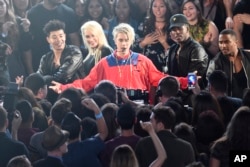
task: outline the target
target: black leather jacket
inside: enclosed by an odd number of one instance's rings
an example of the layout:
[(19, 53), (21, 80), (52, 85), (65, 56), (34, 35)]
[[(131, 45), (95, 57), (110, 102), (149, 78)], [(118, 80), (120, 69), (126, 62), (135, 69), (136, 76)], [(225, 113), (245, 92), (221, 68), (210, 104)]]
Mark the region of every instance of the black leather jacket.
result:
[(208, 56), (203, 47), (197, 42), (191, 38), (188, 38), (188, 39), (184, 44), (179, 53), (179, 63), (176, 63), (176, 55), (178, 50), (180, 46), (179, 44), (173, 44), (170, 48), (167, 56), (168, 56), (167, 64), (168, 68), (168, 74), (172, 75), (177, 76), (185, 77), (190, 72), (198, 71), (197, 75), (198, 75), (202, 76), (206, 71), (208, 64)]
[(37, 73), (39, 73), (44, 76), (45, 80), (46, 78), (47, 83), (49, 83), (53, 80), (64, 84), (67, 83), (73, 82), (73, 81), (82, 77), (82, 67), (83, 61), (82, 54), (80, 50), (77, 46), (71, 45), (66, 45), (64, 50), (63, 51), (61, 56), (60, 63), (61, 64), (59, 67), (55, 67), (54, 62), (53, 64), (54, 55), (53, 51), (51, 51), (46, 54), (42, 56), (39, 67)]
[[(210, 62), (208, 67), (206, 77), (208, 78), (211, 73), (215, 70), (221, 70), (225, 72), (229, 79), (228, 90), (228, 95), (233, 96), (234, 96), (232, 92), (233, 92), (234, 87), (232, 84), (232, 66), (227, 56), (223, 55), (220, 51)], [(246, 51), (242, 49), (238, 49), (239, 51), (239, 53), (242, 57), (242, 64), (245, 76), (247, 80), (247, 88), (249, 88), (250, 82), (250, 52)], [(242, 98), (241, 96), (240, 98)]]

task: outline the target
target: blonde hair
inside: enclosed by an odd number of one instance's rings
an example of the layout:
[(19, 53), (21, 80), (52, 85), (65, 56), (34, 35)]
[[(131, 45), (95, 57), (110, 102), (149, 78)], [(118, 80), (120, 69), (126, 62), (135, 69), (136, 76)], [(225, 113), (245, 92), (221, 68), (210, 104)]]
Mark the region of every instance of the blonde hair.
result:
[[(101, 49), (105, 46), (111, 49), (111, 48), (108, 43), (102, 27), (98, 22), (94, 21), (89, 21), (85, 23), (81, 26), (81, 31), (84, 44), (87, 48), (88, 49), (88, 53), (87, 57), (94, 55), (95, 63), (96, 64), (98, 63), (102, 56)], [(84, 33), (86, 32), (84, 31), (91, 31), (98, 39), (98, 44), (97, 48), (91, 48), (87, 41)]]
[(135, 40), (135, 33), (133, 27), (126, 23), (121, 23), (115, 27), (114, 28), (112, 34), (114, 38), (115, 41), (117, 35), (120, 33), (126, 34), (131, 42), (132, 45)]
[(124, 144), (115, 148), (112, 155), (110, 167), (139, 167), (139, 165), (137, 159), (133, 150), (129, 145), (125, 144)]

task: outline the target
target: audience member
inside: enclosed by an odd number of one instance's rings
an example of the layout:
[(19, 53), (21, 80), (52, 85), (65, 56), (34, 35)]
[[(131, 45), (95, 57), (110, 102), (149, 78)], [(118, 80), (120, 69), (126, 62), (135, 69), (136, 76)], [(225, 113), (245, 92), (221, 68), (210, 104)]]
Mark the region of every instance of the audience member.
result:
[(88, 75), (93, 67), (101, 60), (101, 58), (105, 57), (113, 52), (113, 50), (109, 45), (108, 43), (105, 35), (103, 29), (99, 23), (95, 21), (89, 21), (87, 22), (81, 26), (81, 32), (84, 44), (84, 45), (86, 48), (87, 49), (83, 49), (83, 57), (85, 57), (83, 61), (83, 67), (85, 76), (84, 77)]
[(34, 121), (32, 126), (35, 128), (40, 128), (38, 129), (43, 130), (48, 127), (48, 122), (47, 117), (44, 111), (43, 111), (41, 106), (37, 101), (34, 95), (31, 90), (25, 87), (20, 87), (18, 91), (17, 98), (19, 101), (22, 100), (27, 100), (31, 105), (34, 112)]
[(77, 116), (72, 113), (68, 113), (63, 120), (61, 125), (62, 129), (69, 131), (70, 134), (69, 139), (68, 152), (64, 155), (63, 156), (63, 162), (68, 166), (80, 167), (84, 166), (89, 167), (100, 167), (102, 166), (100, 162), (98, 157), (99, 153), (103, 150), (105, 146), (104, 141), (106, 138), (108, 134), (108, 130), (105, 121), (99, 108), (93, 99), (84, 99), (82, 103), (87, 107), (94, 111), (95, 116), (98, 130), (98, 133), (93, 137), (88, 138), (82, 141), (81, 140), (80, 136), (81, 132), (81, 121)]
[(7, 167), (32, 167), (31, 163), (28, 158), (24, 155), (19, 155), (21, 156), (16, 156), (11, 159), (10, 160), (7, 165)]
[(242, 99), (233, 97), (227, 96), (228, 82), (228, 78), (225, 73), (225, 72), (218, 70), (214, 70), (210, 75), (208, 79), (209, 92), (216, 97), (220, 105), (222, 112), (224, 116), (224, 121), (225, 125), (227, 125), (231, 119), (231, 118), (234, 113), (242, 104)]
[(74, 10), (76, 14), (79, 26), (79, 27), (86, 22), (86, 18), (84, 16), (86, 8), (86, 0), (69, 0), (65, 3)]
[(249, 121), (250, 117), (250, 111), (249, 107), (243, 106), (245, 107), (240, 107), (235, 113), (232, 118), (228, 126), (224, 136), (217, 140), (214, 144), (211, 149), (210, 166), (213, 167), (226, 167), (230, 165), (229, 160), (231, 151), (243, 151), (250, 150), (250, 142), (249, 144), (250, 137), (248, 131), (250, 127)]
[(238, 47), (241, 48), (250, 49), (250, 44), (248, 39), (250, 38), (250, 13), (248, 9), (249, 9), (250, 5), (250, 1), (246, 0), (241, 0), (237, 3), (236, 3), (233, 9), (233, 17), (234, 25), (233, 29), (235, 32), (238, 40), (237, 43)]
[(94, 91), (96, 93), (102, 94), (107, 97), (110, 101), (112, 103), (118, 104), (117, 97), (118, 99), (117, 94), (117, 90), (115, 86), (112, 81), (106, 80), (102, 80), (95, 86)]
[(134, 126), (134, 130), (135, 134), (141, 137), (144, 137), (149, 136), (148, 132), (142, 129), (140, 122), (140, 121), (145, 122), (151, 121), (150, 120), (150, 116), (152, 112), (151, 109), (151, 107), (146, 105), (141, 105), (143, 106), (138, 106), (136, 109), (136, 117), (138, 121), (137, 120)]
[(74, 10), (69, 7), (61, 3), (64, 1), (57, 1), (43, 0), (43, 2), (36, 5), (31, 8), (28, 12), (28, 18), (31, 22), (30, 31), (33, 37), (32, 50), (32, 56), (26, 58), (32, 71), (37, 71), (37, 70), (39, 66), (40, 60), (43, 55), (50, 51), (50, 47), (48, 44), (46, 40), (46, 34), (43, 33), (43, 29), (46, 23), (52, 19), (56, 19), (61, 21), (65, 23), (65, 34), (69, 37), (67, 43), (70, 43), (77, 46), (80, 46), (80, 40), (78, 32), (79, 28), (77, 21), (77, 17), (75, 15)]
[(47, 116), (49, 116), (49, 112), (52, 105), (48, 100), (46, 100), (48, 90), (47, 89), (47, 84), (45, 80), (41, 74), (37, 73), (32, 73), (26, 78), (24, 83), (24, 87), (29, 88), (33, 93), (34, 94), (37, 101), (40, 105)]
[(133, 9), (132, 4), (130, 0), (114, 0), (113, 5), (114, 15), (112, 19), (109, 20), (109, 25), (108, 36), (108, 41), (111, 47), (114, 48), (116, 47), (114, 41), (114, 37), (112, 33), (115, 26), (116, 26), (120, 23), (127, 23), (131, 25), (136, 31), (138, 27), (138, 22), (134, 19), (131, 17), (131, 13), (132, 9)]
[(108, 135), (105, 141), (107, 141), (116, 137), (120, 134), (119, 131), (119, 126), (116, 121), (116, 118), (117, 112), (119, 108), (116, 104), (112, 103), (106, 103), (108, 104), (104, 104), (101, 108), (101, 111), (105, 120), (108, 130)]
[(215, 112), (211, 110), (207, 110), (207, 111), (202, 112), (198, 117), (197, 123), (194, 130), (196, 136), (197, 142), (197, 148), (200, 153), (205, 153), (209, 156), (210, 155), (210, 151), (209, 149), (212, 143), (213, 142), (222, 136), (225, 130), (224, 125), (224, 124), (222, 121)]
[[(0, 106), (0, 149), (0, 165), (1, 167), (5, 167), (11, 158), (12, 158), (19, 155), (24, 155), (28, 156), (28, 151), (25, 145), (22, 143), (18, 141), (16, 141), (7, 136), (7, 132), (6, 131), (8, 127), (9, 122), (8, 118), (8, 114), (4, 108)], [(14, 117), (14, 121), (16, 119), (20, 119), (21, 117), (18, 118)]]
[(7, 66), (10, 76), (10, 81), (15, 82), (15, 78), (18, 76), (26, 76), (26, 72), (24, 68), (23, 63), (23, 61), (25, 65), (25, 58), (26, 54), (31, 53), (30, 50), (31, 46), (31, 37), (29, 33), (29, 28), (30, 24), (28, 20), (26, 19), (20, 19), (20, 17), (15, 17), (12, 1), (6, 0), (1, 0), (1, 3), (3, 7), (3, 12), (0, 17), (0, 32), (2, 35), (0, 36), (0, 40), (5, 43), (8, 44), (9, 49), (7, 53), (3, 51), (0, 53), (5, 53), (5, 57), (6, 55), (12, 55), (7, 57)]
[(150, 6), (150, 2), (152, 1), (149, 0), (131, 0), (127, 1), (131, 4), (132, 4), (133, 8), (132, 7), (131, 14), (132, 18), (134, 18), (139, 23), (144, 22), (144, 20), (148, 15)]
[(139, 47), (143, 49), (143, 54), (147, 56), (153, 63), (159, 71), (167, 72), (166, 69), (166, 60), (167, 58), (165, 53), (169, 49), (170, 45), (168, 39), (169, 39), (169, 35), (167, 34), (169, 25), (169, 20), (171, 16), (170, 11), (167, 0), (153, 0), (150, 6), (150, 12), (149, 16), (145, 21), (143, 25), (142, 32), (138, 32), (138, 34), (140, 34), (142, 39), (139, 42)]
[(191, 37), (202, 45), (208, 54), (209, 58), (212, 59), (219, 51), (218, 42), (217, 44), (219, 33), (217, 27), (214, 23), (213, 21), (205, 19), (202, 15), (202, 9), (199, 0), (184, 0), (183, 4), (182, 5), (182, 12), (186, 17), (188, 21), (189, 25), (189, 30)]
[[(138, 162), (133, 149), (128, 145), (124, 144), (117, 147), (114, 151), (112, 155), (111, 164), (110, 166), (113, 167), (130, 166), (133, 167), (139, 167)], [(160, 140), (156, 134), (151, 123), (149, 122), (143, 122), (141, 121), (140, 123), (143, 129), (149, 133), (151, 137), (158, 156), (157, 157), (149, 166), (150, 167), (155, 167), (162, 166), (162, 165), (167, 157), (166, 152)]]
[[(195, 160), (194, 150), (193, 149), (190, 143), (187, 142), (181, 139), (176, 137), (171, 131), (175, 123), (175, 116), (174, 112), (171, 108), (167, 107), (160, 107), (153, 110), (153, 111), (151, 115), (151, 121), (152, 125), (165, 149), (167, 153), (167, 157), (169, 157), (165, 161), (162, 166), (165, 167), (179, 167), (187, 165)], [(136, 150), (135, 150), (139, 163), (140, 167), (148, 167), (154, 160), (157, 156), (157, 154), (153, 144), (152, 141), (151, 137), (146, 137), (142, 139), (137, 143)]]
[[(51, 109), (50, 116), (49, 124), (52, 125), (54, 125), (60, 127), (62, 121), (64, 117), (67, 113), (71, 111), (71, 106), (72, 106), (71, 102), (67, 99), (66, 98), (62, 98), (55, 102)], [(43, 148), (41, 144), (43, 136), (44, 136), (44, 131), (36, 133), (31, 137), (30, 142), (30, 147), (29, 147), (31, 154), (31, 161), (33, 162), (40, 159), (44, 158), (47, 156), (47, 152), (46, 149)]]
[(65, 167), (65, 165), (62, 160), (63, 153), (64, 154), (68, 152), (68, 148), (67, 147), (68, 143), (67, 141), (69, 137), (69, 132), (67, 131), (62, 130), (58, 127), (56, 126), (52, 126), (50, 127), (44, 131), (44, 134), (42, 138), (42, 147), (47, 150), (48, 155), (47, 156), (46, 158), (34, 162), (33, 167), (41, 167), (50, 166)]
[(122, 105), (119, 109), (117, 113), (116, 119), (118, 124), (119, 125), (121, 130), (121, 134), (118, 136), (106, 142), (105, 145), (106, 145), (104, 150), (101, 154), (101, 160), (103, 167), (109, 167), (112, 153), (116, 147), (123, 144), (127, 144), (133, 149), (135, 149), (135, 147), (140, 138), (139, 136), (135, 135), (134, 131), (133, 130), (134, 125), (136, 122), (136, 113), (135, 108), (132, 107), (131, 104), (127, 103), (127, 104)]
[(73, 45), (66, 45), (66, 43), (65, 24), (62, 22), (58, 20), (52, 20), (45, 24), (43, 30), (46, 35), (47, 42), (48, 42), (51, 47), (51, 51), (42, 56), (39, 67), (37, 71), (37, 73), (39, 73), (43, 76), (47, 83), (49, 83), (53, 80), (54, 80), (58, 82), (67, 83), (71, 82), (82, 77), (81, 70), (82, 64), (82, 60), (83, 60), (81, 52), (79, 48)]
[(65, 98), (71, 101), (72, 105), (71, 111), (77, 115), (78, 116), (82, 114), (83, 110), (83, 108), (81, 104), (81, 101), (83, 97), (87, 96), (85, 92), (84, 96), (79, 89), (75, 88), (71, 87), (73, 88), (69, 88), (65, 90), (60, 94), (59, 93), (58, 100), (62, 98)]
[(27, 16), (27, 12), (31, 7), (31, 1), (33, 0), (21, 0), (23, 1), (17, 0), (12, 0), (13, 5), (14, 9), (15, 15), (20, 17), (22, 18), (26, 18)]
[(180, 85), (178, 81), (175, 77), (171, 76), (168, 76), (163, 78), (159, 81), (158, 88), (156, 94), (156, 95), (159, 99), (159, 103), (160, 102), (163, 104), (165, 104), (169, 99), (173, 97), (177, 97), (180, 90)]
[(95, 119), (90, 117), (86, 117), (82, 119), (81, 124), (82, 128), (81, 135), (81, 140), (84, 140), (90, 138), (94, 136), (98, 133), (97, 125)]
[(197, 75), (202, 76), (205, 74), (207, 67), (208, 60), (208, 56), (203, 47), (190, 36), (190, 31), (189, 24), (187, 19), (184, 15), (180, 14), (176, 14), (170, 18), (170, 26), (169, 28), (171, 37), (175, 42), (176, 40), (176, 44), (173, 44), (169, 50), (168, 55), (168, 74), (176, 76), (187, 76), (188, 73), (191, 72), (197, 71)]
[(31, 136), (40, 130), (36, 128), (31, 127), (34, 121), (34, 112), (31, 105), (28, 101), (24, 100), (22, 100), (17, 103), (15, 107), (20, 113), (22, 118), (22, 122), (18, 130), (18, 140), (24, 143), (26, 146), (28, 148), (30, 141)]
[(194, 97), (193, 102), (193, 106), (192, 121), (192, 125), (195, 127), (197, 123), (199, 115), (203, 112), (210, 110), (216, 113), (221, 121), (223, 121), (224, 117), (217, 99), (210, 93), (205, 91), (202, 91), (202, 92)]
[(202, 14), (205, 19), (213, 21), (218, 28), (219, 32), (226, 28), (228, 29), (232, 29), (234, 24), (233, 21), (233, 14), (232, 14), (234, 3), (235, 0), (225, 1), (227, 0), (199, 0), (201, 5), (202, 10)]
[(235, 97), (242, 98), (244, 89), (249, 87), (250, 80), (249, 82), (248, 78), (250, 77), (250, 69), (248, 69), (248, 68), (250, 61), (249, 57), (250, 53), (250, 52), (244, 50), (237, 47), (237, 42), (238, 42), (236, 33), (232, 30), (228, 29), (226, 29), (221, 32), (220, 31), (219, 40), (219, 46), (220, 50), (219, 54), (210, 61), (207, 71), (207, 77), (215, 70), (220, 70), (224, 71), (229, 78), (228, 81), (228, 88), (227, 95)]
[(110, 13), (108, 12), (112, 12), (107, 10), (107, 4), (105, 4), (104, 0), (86, 0), (85, 5), (86, 3), (86, 9), (84, 15), (86, 18), (86, 20), (93, 20), (97, 22), (102, 26), (103, 30), (107, 33), (107, 31), (109, 28), (108, 20), (110, 17)]

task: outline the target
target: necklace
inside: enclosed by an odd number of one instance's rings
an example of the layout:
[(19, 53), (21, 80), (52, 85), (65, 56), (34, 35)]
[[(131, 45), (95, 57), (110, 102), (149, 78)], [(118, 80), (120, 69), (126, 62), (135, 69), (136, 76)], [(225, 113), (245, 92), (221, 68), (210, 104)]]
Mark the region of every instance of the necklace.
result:
[[(118, 69), (119, 77), (119, 81), (118, 83), (120, 87), (121, 85), (121, 83), (124, 82), (128, 83), (127, 88), (130, 88), (131, 87), (132, 71), (131, 59), (132, 55), (130, 53), (129, 56), (125, 59), (118, 60), (120, 59), (116, 58), (118, 57), (114, 55), (115, 61), (116, 59), (116, 64)], [(127, 72), (124, 73), (124, 69), (126, 71), (126, 69), (129, 64), (130, 72), (130, 77), (127, 73)], [(124, 86), (124, 83), (123, 84)]]

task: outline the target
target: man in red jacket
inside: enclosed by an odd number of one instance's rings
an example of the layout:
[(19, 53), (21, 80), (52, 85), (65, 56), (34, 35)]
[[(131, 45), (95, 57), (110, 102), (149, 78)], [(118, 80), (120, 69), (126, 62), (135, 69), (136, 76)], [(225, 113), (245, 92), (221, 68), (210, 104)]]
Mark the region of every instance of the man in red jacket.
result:
[[(166, 75), (157, 70), (151, 61), (145, 56), (139, 53), (136, 53), (130, 50), (130, 48), (134, 41), (135, 37), (134, 29), (130, 25), (123, 23), (115, 27), (113, 31), (114, 40), (117, 48), (112, 54), (104, 58), (93, 68), (88, 76), (83, 79), (76, 80), (72, 83), (63, 85), (59, 83), (54, 81), (52, 82), (53, 86), (49, 87), (58, 93), (70, 87), (81, 88), (88, 92), (94, 88), (100, 81), (105, 79), (111, 81), (118, 87), (123, 88), (127, 90), (135, 90), (148, 91), (150, 88), (150, 86), (157, 86), (160, 79)], [(180, 81), (181, 88), (187, 88), (187, 81), (186, 77), (181, 77), (177, 79)]]

